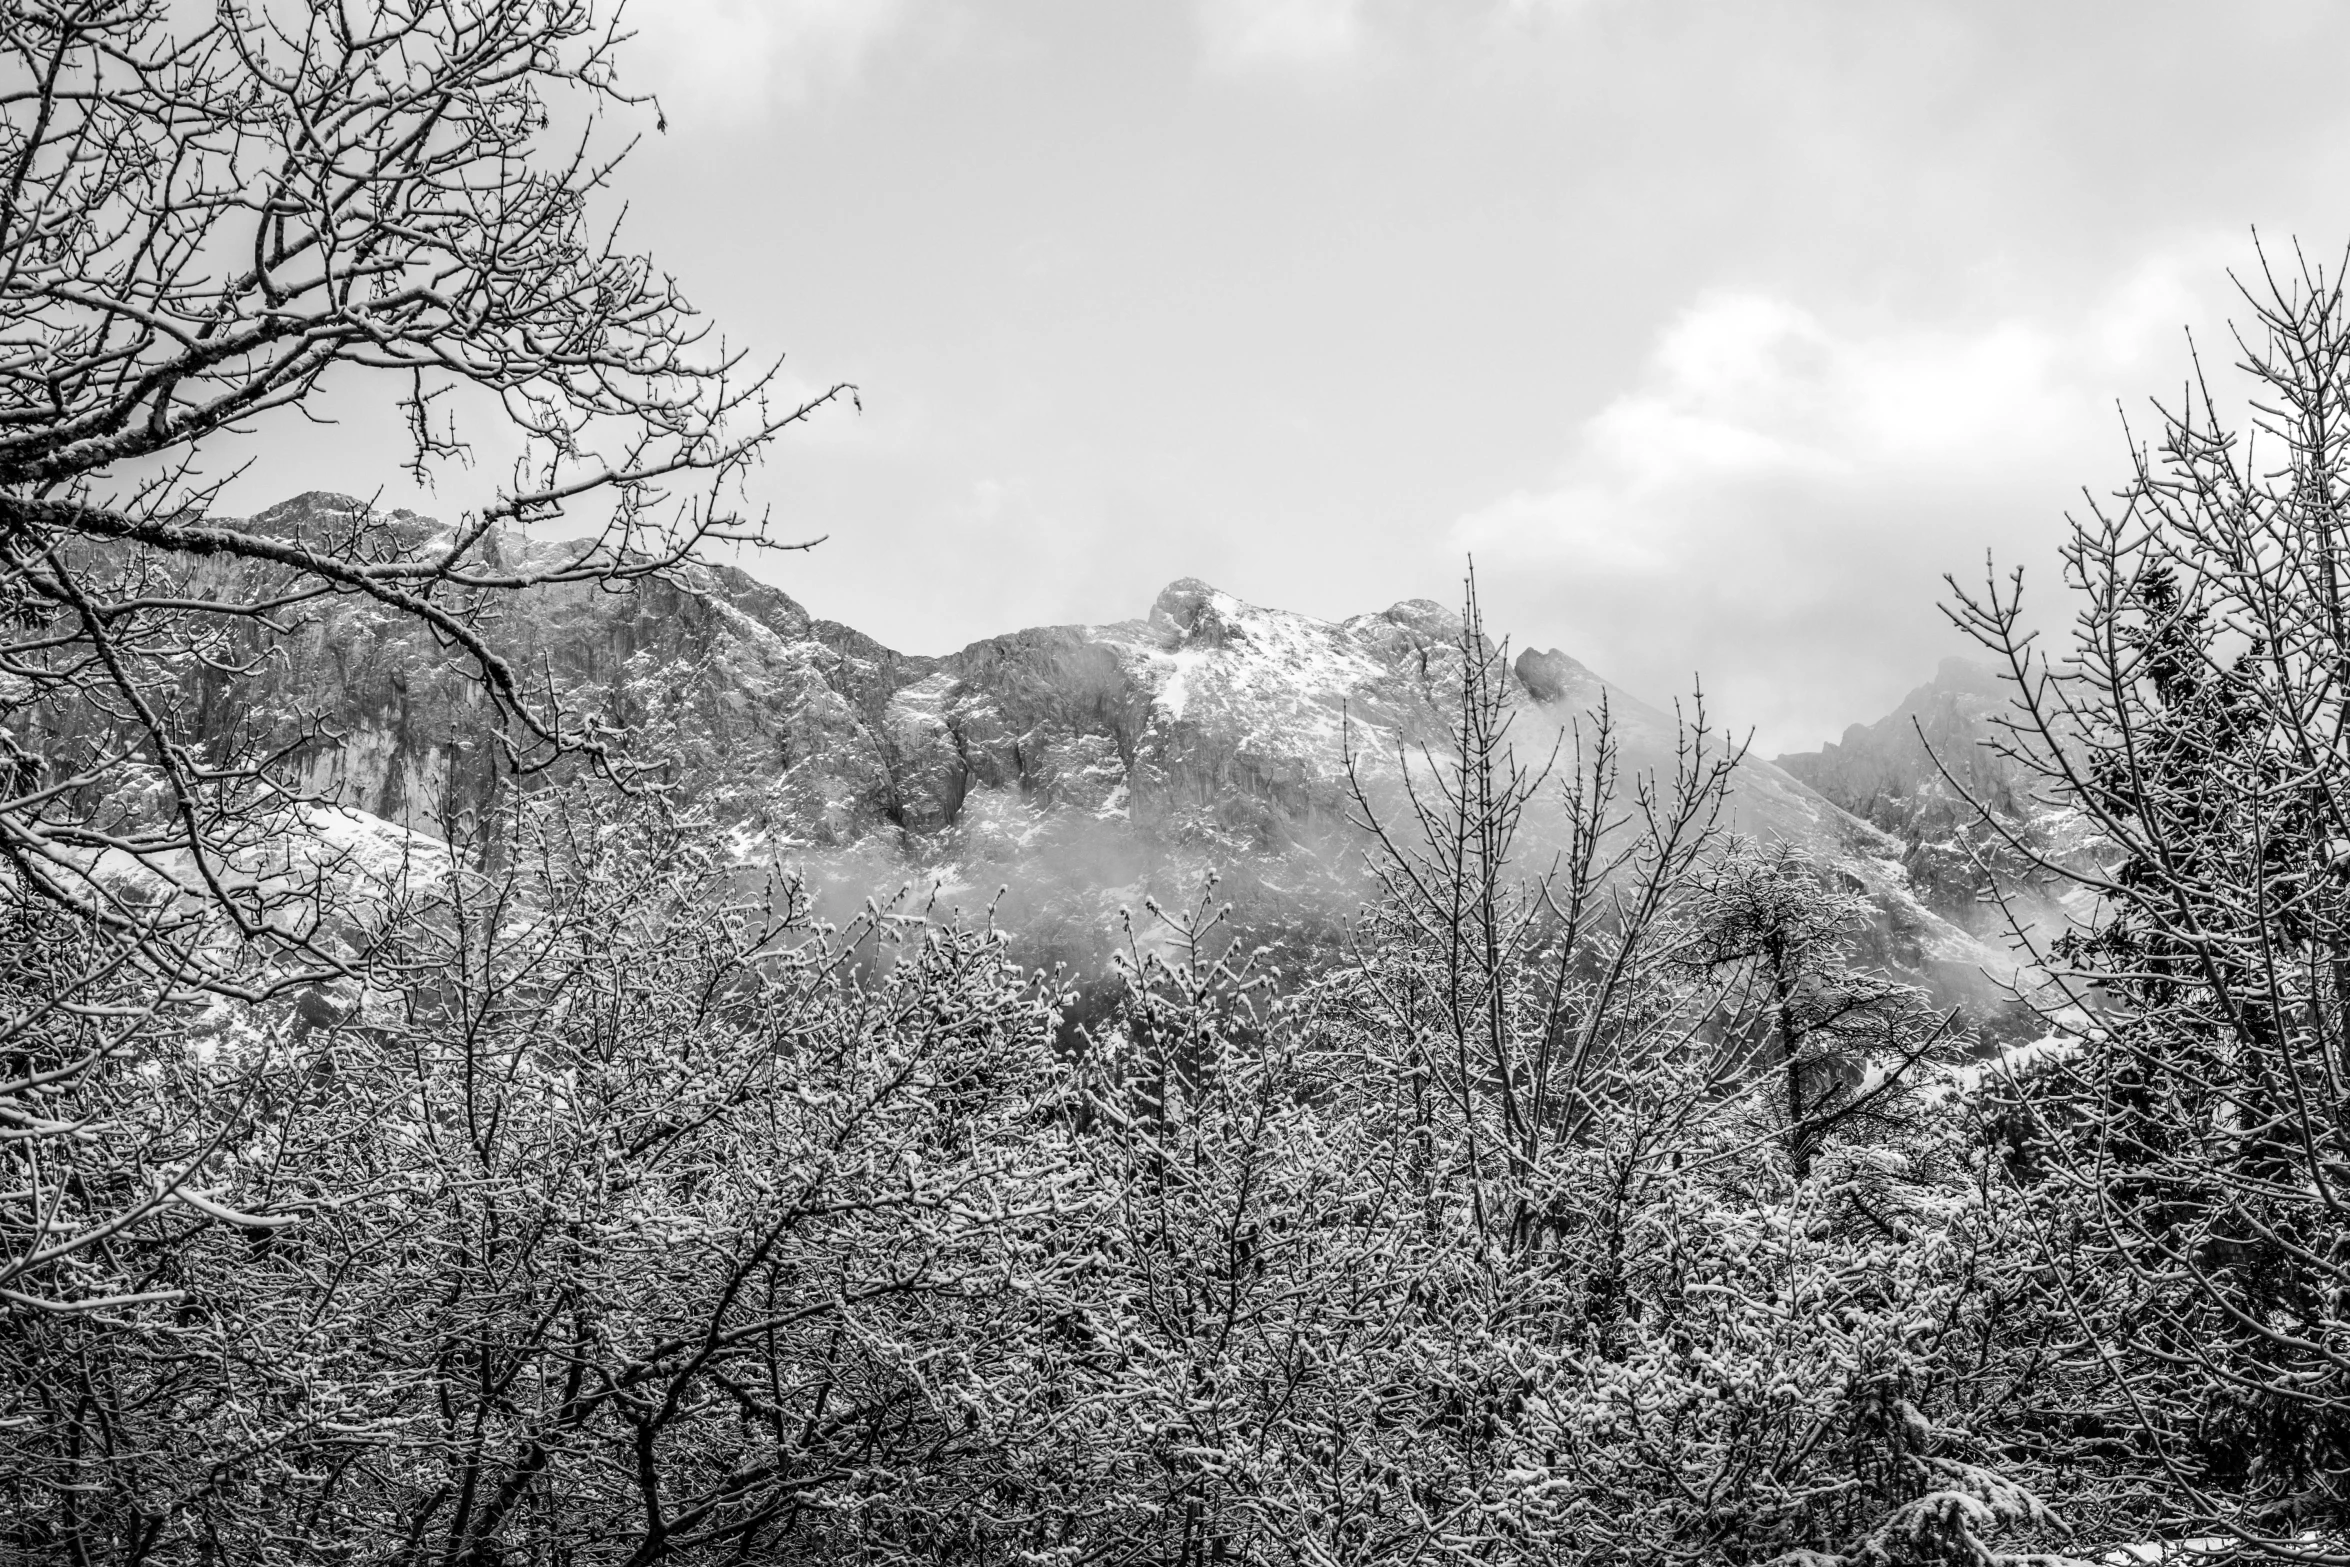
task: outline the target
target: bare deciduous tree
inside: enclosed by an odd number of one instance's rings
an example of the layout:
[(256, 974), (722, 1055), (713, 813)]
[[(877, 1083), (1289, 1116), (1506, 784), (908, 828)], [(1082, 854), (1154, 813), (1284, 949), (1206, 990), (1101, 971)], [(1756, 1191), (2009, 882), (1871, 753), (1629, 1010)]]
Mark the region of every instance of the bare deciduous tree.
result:
[[(0, 1011), (0, 1101), (12, 1190), (0, 1212), (0, 1284), (18, 1304), (101, 1301), (109, 1289), (52, 1266), (181, 1179), (169, 1165), (105, 1172), (106, 1149), (63, 1096), (134, 1040), (110, 1020), (221, 993), (251, 998), (341, 966), (318, 875), (270, 874), (256, 862), (304, 833), (306, 801), (280, 764), (321, 715), (205, 731), (187, 682), (252, 677), (322, 600), (347, 597), (429, 632), (480, 683), (509, 762), (530, 769), (568, 755), (612, 765), (608, 735), (495, 645), (485, 607), (533, 585), (626, 582), (671, 570), (709, 541), (763, 541), (766, 523), (727, 509), (736, 481), (778, 432), (849, 389), (785, 398), (777, 373), (723, 343), (650, 259), (624, 248), (602, 209), (621, 155), (609, 121), (636, 103), (615, 75), (619, 12), (586, 0), (399, 0), (359, 7), (295, 0), (228, 0), (188, 22), (165, 0), (29, 0), (0, 9), (0, 869), (9, 893), (64, 910), (92, 949), (89, 986)], [(484, 429), (518, 453), (490, 503), (437, 532), (365, 509), (273, 531), (209, 515), (243, 444), (293, 436), (328, 380), (380, 387), (404, 409), (419, 477), (465, 459)], [(559, 545), (524, 535), (585, 510), (588, 535)], [(90, 1199), (119, 1175), (136, 1189), (130, 1210)]]
[(2350, 1561), (2350, 1193), (2350, 881), (2350, 586), (2343, 577), (2350, 448), (2350, 310), (2340, 269), (2274, 268), (2267, 257), (2243, 291), (2253, 319), (2235, 340), (2251, 388), (2249, 429), (2239, 430), (2200, 365), (2180, 404), (2156, 407), (2160, 430), (2115, 498), (2074, 516), (2063, 567), (2079, 613), (2061, 655), (2041, 652), (2023, 615), (2020, 576), (1956, 597), (1952, 616), (2002, 660), (2016, 695), (2005, 751), (2040, 780), (2046, 801), (2076, 809), (2106, 845), (2100, 863), (2042, 863), (2044, 871), (2094, 901), (2093, 917), (2040, 954), (2062, 986), (2080, 1048), (2026, 1086), (2034, 1149), (2071, 1204), (2050, 1218), (2083, 1345), (2113, 1379), (2104, 1419), (2132, 1440), (2108, 1450), (2183, 1531), (2225, 1531), (2298, 1561)]
[(1452, 658), (1456, 687), (1445, 749), (1398, 750), (1403, 810), (1384, 807), (1358, 756), (1347, 757), (1358, 821), (1376, 845), (1371, 868), (1384, 893), (1367, 933), (1375, 955), (1361, 967), (1362, 1000), (1379, 1011), (1400, 1042), (1410, 1082), (1430, 1126), (1443, 1125), (1444, 1163), (1459, 1165), (1476, 1222), (1517, 1250), (1535, 1246), (1554, 1219), (1543, 1196), (1545, 1160), (1587, 1134), (1617, 1070), (1672, 1050), (1678, 1009), (1651, 1005), (1677, 940), (1669, 915), (1720, 836), (1720, 816), (1741, 748), (1723, 745), (1698, 700), (1695, 722), (1678, 728), (1673, 778), (1624, 777), (1612, 718), (1604, 701), (1577, 730), (1569, 767), (1556, 781), (1566, 840), (1551, 864), (1522, 863), (1521, 825), (1558, 773), (1558, 751), (1532, 767), (1521, 761), (1510, 738), (1516, 714), (1505, 647), (1487, 639), (1471, 578)]

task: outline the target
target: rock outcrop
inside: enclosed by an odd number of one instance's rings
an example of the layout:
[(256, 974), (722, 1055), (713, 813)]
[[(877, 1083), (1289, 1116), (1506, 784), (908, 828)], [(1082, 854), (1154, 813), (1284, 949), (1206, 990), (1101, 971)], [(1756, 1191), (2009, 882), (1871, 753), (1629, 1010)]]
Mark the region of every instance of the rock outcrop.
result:
[(1777, 757), (1777, 766), (1833, 803), (1898, 840), (1903, 871), (1917, 896), (1944, 919), (1987, 935), (2006, 935), (2014, 922), (2030, 928), (2069, 921), (2077, 913), (2057, 894), (2035, 861), (2067, 862), (2097, 853), (2076, 812), (2046, 798), (2037, 778), (2002, 749), (2016, 740), (2002, 725), (2011, 715), (2011, 692), (1991, 669), (1956, 657), (1943, 659), (1933, 680), (1912, 690), (1891, 714), (1871, 724), (1855, 724), (1821, 750)]

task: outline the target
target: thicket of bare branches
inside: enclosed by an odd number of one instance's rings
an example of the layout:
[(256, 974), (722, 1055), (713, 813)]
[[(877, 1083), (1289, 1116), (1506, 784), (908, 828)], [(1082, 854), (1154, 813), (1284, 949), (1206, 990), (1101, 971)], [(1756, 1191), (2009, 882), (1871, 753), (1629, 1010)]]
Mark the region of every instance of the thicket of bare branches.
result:
[(170, 1108), (210, 1075), (253, 1084), (259, 1103), (192, 1178), (266, 1228), (139, 1225), (122, 1236), (122, 1270), (178, 1303), (131, 1319), (29, 1314), (5, 1353), (6, 1547), (23, 1561), (423, 1561), (837, 1560), (861, 1551), (923, 1555), (964, 1535), (1050, 1388), (1028, 1384), (1020, 1356), (1037, 1297), (1075, 1262), (1045, 1236), (1078, 1201), (1067, 1166), (1066, 1072), (1051, 1059), (1048, 1000), (1006, 963), (998, 936), (933, 930), (879, 910), (847, 933), (813, 929), (797, 890), (737, 892), (728, 867), (657, 812), (577, 794), (529, 800), (487, 827), (505, 839), (493, 876), (444, 860), (382, 916), (359, 1005), (333, 1024), (292, 1028), (265, 1063), (258, 1030), (238, 1025), (160, 1078), (131, 1074), (147, 1105)]

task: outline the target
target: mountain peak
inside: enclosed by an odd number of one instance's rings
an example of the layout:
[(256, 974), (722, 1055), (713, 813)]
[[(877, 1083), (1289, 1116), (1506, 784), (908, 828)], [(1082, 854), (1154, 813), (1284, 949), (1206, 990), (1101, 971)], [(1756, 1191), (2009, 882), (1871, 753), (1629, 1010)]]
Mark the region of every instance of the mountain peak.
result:
[(1162, 590), (1153, 602), (1149, 617), (1153, 623), (1181, 630), (1189, 630), (1202, 612), (1219, 599), (1229, 597), (1204, 580), (1187, 576), (1175, 580)]
[(277, 502), (237, 524), (247, 531), (262, 536), (292, 538), (321, 534), (339, 534), (359, 527), (388, 527), (393, 536), (409, 546), (442, 531), (439, 521), (403, 508), (381, 509), (364, 500), (337, 492), (314, 490)]
[(367, 503), (347, 494), (321, 490), (314, 490), (296, 495), (276, 503), (256, 514), (255, 520), (269, 520), (307, 516), (361, 516), (372, 510)]
[(1975, 660), (1959, 655), (1949, 655), (1940, 660), (1932, 686), (1960, 689), (1996, 694), (2000, 690), (2001, 676), (1993, 669)]
[(289, 524), (307, 520), (343, 520), (376, 517), (410, 522), (433, 523), (431, 519), (404, 508), (379, 508), (367, 501), (339, 492), (313, 490), (282, 500), (255, 514), (251, 522), (266, 524)]
[(1537, 703), (1554, 704), (1571, 698), (1587, 700), (1591, 689), (1600, 683), (1585, 666), (1559, 649), (1539, 650), (1530, 648), (1521, 652), (1513, 668), (1521, 683)]
[(1434, 643), (1450, 643), (1457, 640), (1461, 629), (1461, 618), (1458, 612), (1430, 599), (1414, 598), (1397, 602), (1379, 614), (1378, 618), (1400, 626)]
[(1262, 618), (1263, 612), (1197, 578), (1183, 577), (1169, 584), (1157, 597), (1148, 616), (1150, 626), (1172, 645), (1214, 649), (1248, 639), (1245, 622)]

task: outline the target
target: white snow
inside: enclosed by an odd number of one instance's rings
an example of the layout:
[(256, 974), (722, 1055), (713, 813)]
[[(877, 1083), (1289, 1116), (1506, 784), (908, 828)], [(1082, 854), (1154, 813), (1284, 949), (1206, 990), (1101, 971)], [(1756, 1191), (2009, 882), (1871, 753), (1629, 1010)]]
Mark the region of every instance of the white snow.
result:
[[(2168, 1564), (2219, 1559), (2232, 1560), (2245, 1559), (2241, 1542), (2229, 1536), (2207, 1536), (2183, 1540), (2130, 1542), (2107, 1548), (2097, 1560), (2108, 1567), (2138, 1567), (2142, 1564)], [(2314, 1546), (2321, 1543), (2311, 1536), (2309, 1542)]]
[(1170, 721), (1180, 721), (1184, 716), (1189, 698), (1189, 683), (1192, 669), (1212, 656), (1208, 651), (1187, 650), (1174, 654), (1170, 660), (1171, 671), (1155, 700)]
[(1988, 1081), (2004, 1081), (2041, 1063), (2066, 1059), (2077, 1053), (2082, 1043), (2080, 1036), (2064, 1032), (2051, 1031), (2031, 1041), (2005, 1048), (1988, 1058), (1955, 1069), (1949, 1074), (1952, 1085), (1960, 1093), (1975, 1093)]
[(1393, 707), (1396, 673), (1353, 628), (1292, 612), (1261, 608), (1220, 592), (1209, 595), (1199, 611), (1201, 622), (1213, 622), (1220, 635), (1212, 642), (1195, 626), (1189, 644), (1173, 650), (1135, 638), (1130, 627), (1093, 627), (1093, 636), (1120, 648), (1145, 686), (1155, 687), (1154, 706), (1166, 720), (1231, 726), (1226, 738), (1239, 750), (1332, 764), (1337, 758), (1342, 724), (1350, 715), (1357, 728), (1381, 728), (1382, 710)]

